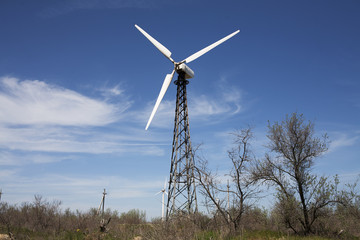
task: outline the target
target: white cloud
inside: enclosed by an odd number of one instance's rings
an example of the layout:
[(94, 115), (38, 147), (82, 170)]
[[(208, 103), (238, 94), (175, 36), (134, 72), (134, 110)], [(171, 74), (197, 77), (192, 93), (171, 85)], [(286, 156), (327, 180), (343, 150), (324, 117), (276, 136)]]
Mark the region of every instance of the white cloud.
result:
[(224, 102), (230, 105), (234, 105), (232, 106), (236, 108), (233, 110), (233, 114), (235, 114), (239, 113), (242, 109), (240, 102), (241, 103), (243, 93), (242, 92), (240, 89), (234, 86), (230, 86), (225, 77), (222, 77), (218, 83), (217, 86), (221, 91), (222, 97), (224, 100)]
[[(69, 154), (86, 153), (94, 154), (115, 153), (135, 153), (144, 155), (161, 156), (165, 154), (163, 145), (170, 145), (164, 139), (171, 138), (171, 131), (154, 132), (146, 131), (141, 126), (141, 122), (145, 125), (154, 104), (149, 102), (145, 110), (123, 112), (132, 105), (126, 98), (123, 91), (119, 85), (111, 88), (101, 90), (105, 98), (110, 98), (117, 104), (110, 104), (109, 101), (90, 98), (74, 91), (51, 85), (41, 81), (33, 80), (21, 81), (15, 78), (3, 77), (0, 81), (0, 147), (3, 153), (0, 157), (0, 164), (16, 166), (26, 163), (43, 163), (61, 161), (67, 158)], [(190, 116), (192, 120), (213, 119), (217, 117), (225, 118), (237, 113), (241, 94), (236, 88), (220, 88), (219, 97), (213, 100), (206, 96), (189, 96), (192, 100), (190, 104)], [(173, 129), (175, 101), (163, 100), (153, 121), (152, 126), (167, 129)], [(122, 112), (123, 124), (112, 124), (111, 128), (105, 125), (118, 121)], [(67, 156), (57, 157), (52, 153), (66, 153)], [(23, 154), (20, 158), (19, 151)]]
[[(111, 104), (107, 101), (90, 98), (74, 91), (51, 85), (41, 81), (33, 80), (21, 81), (15, 78), (3, 77), (0, 80), (0, 148), (2, 152), (0, 159), (0, 165), (17, 165), (27, 163), (39, 163), (61, 161), (65, 158), (50, 156), (49, 153), (88, 153), (92, 154), (111, 153), (139, 153), (155, 156), (161, 156), (165, 153), (159, 144), (163, 146), (161, 134), (147, 134), (144, 130), (137, 127), (130, 127), (129, 124), (115, 125), (115, 121), (119, 122), (121, 116), (127, 116), (126, 119), (132, 121), (134, 114), (124, 111), (132, 105), (127, 99), (119, 85), (109, 89), (102, 89), (103, 92), (107, 92), (107, 97), (115, 103)], [(39, 152), (38, 157), (30, 152)], [(17, 151), (22, 151), (23, 157), (19, 155)], [(112, 123), (111, 128), (105, 125)]]
[(240, 105), (242, 96), (240, 89), (234, 86), (230, 86), (225, 77), (222, 77), (215, 85), (216, 88), (215, 97), (213, 95), (202, 95), (198, 96), (196, 95), (192, 95), (188, 98), (190, 102), (189, 107), (192, 114), (195, 118), (205, 119), (210, 116), (215, 116), (228, 117), (234, 115), (238, 113), (242, 110), (241, 103)]
[(358, 172), (350, 172), (346, 173), (343, 173), (338, 175), (343, 182), (348, 183), (354, 183), (356, 180), (360, 180), (360, 173)]
[[(131, 136), (131, 133), (123, 132), (112, 133), (106, 134), (86, 128), (78, 130), (70, 128), (44, 127), (39, 127), (27, 128), (29, 127), (5, 128), (0, 126), (0, 130), (2, 133), (0, 136), (0, 147), (12, 150), (29, 151), (75, 153), (89, 153), (96, 154), (105, 153), (140, 152), (143, 154), (158, 155), (158, 156), (163, 154), (163, 150), (155, 145), (159, 145), (159, 138), (152, 141), (153, 137), (144, 135)], [(47, 161), (43, 159), (42, 161)]]
[(0, 81), (0, 124), (21, 125), (33, 125), (40, 124), (70, 126), (102, 126), (114, 122), (119, 119), (120, 114), (131, 105), (127, 102), (118, 106), (107, 102), (90, 98), (73, 91), (48, 84), (44, 82), (36, 80), (30, 80), (20, 81), (16, 78), (2, 77)]
[(124, 91), (125, 90), (121, 89), (120, 84), (118, 84), (113, 87), (109, 88), (104, 88), (100, 89), (101, 92), (103, 96), (107, 99), (113, 98), (116, 97), (120, 97), (124, 95)]
[[(171, 101), (167, 100), (163, 100), (159, 106), (159, 107), (152, 121), (149, 129), (152, 127), (168, 128), (172, 130), (174, 122), (175, 108), (176, 104), (175, 100)], [(144, 114), (139, 114), (137, 113), (135, 114), (139, 116), (139, 120), (144, 123), (144, 128), (150, 116), (152, 110), (155, 104), (156, 103), (152, 102), (148, 104), (147, 105)]]
[(189, 106), (190, 110), (189, 110), (194, 117), (206, 117), (210, 115), (214, 115), (223, 114), (229, 111), (229, 106), (222, 104), (219, 100), (221, 99), (210, 100), (209, 97), (205, 96), (206, 95), (202, 95), (194, 98), (190, 98), (191, 100)]
[(3, 181), (5, 178), (9, 178), (13, 177), (16, 173), (16, 171), (14, 170), (0, 170), (0, 177)]
[[(216, 87), (217, 92), (215, 94), (216, 98), (212, 95), (198, 95), (194, 93), (188, 94), (188, 100), (189, 116), (193, 122), (198, 120), (203, 122), (207, 120), (212, 122), (218, 118), (227, 118), (239, 113), (242, 109), (241, 104), (241, 99), (242, 95), (240, 89), (227, 84), (225, 79), (221, 79)], [(163, 100), (160, 105), (158, 110), (151, 124), (152, 127), (173, 128), (176, 102), (176, 101)], [(145, 124), (147, 122), (155, 102), (150, 102), (142, 113), (136, 113), (137, 119)]]
[(360, 136), (349, 136), (349, 134), (343, 133), (333, 133), (335, 136), (334, 140), (331, 141), (329, 148), (328, 153), (333, 152), (339, 149), (340, 148), (345, 147), (352, 146), (358, 141), (359, 137)]
[(45, 163), (58, 162), (67, 159), (74, 159), (77, 157), (73, 156), (62, 156), (64, 155), (59, 156), (47, 154), (42, 154), (35, 152), (26, 152), (28, 153), (20, 152), (15, 152), (6, 150), (2, 150), (0, 153), (0, 166), (21, 166), (25, 164), (40, 163)]
[(125, 203), (133, 208), (138, 208), (137, 204), (131, 204), (135, 199), (142, 202), (141, 206), (157, 205), (157, 198), (153, 195), (163, 186), (163, 180), (139, 180), (138, 177), (131, 178), (127, 178), (116, 176), (90, 175), (92, 176), (69, 176), (57, 174), (50, 174), (33, 177), (27, 177), (19, 175), (13, 171), (10, 170), (0, 171), (3, 182), (2, 189), (4, 193), (3, 200), (12, 204), (17, 204), (24, 201), (32, 202), (34, 194), (42, 195), (44, 199), (51, 200), (55, 199), (63, 201), (62, 207), (69, 207), (73, 210), (77, 209), (86, 211), (92, 207), (98, 207), (102, 196), (102, 192), (105, 187), (108, 194), (106, 204), (106, 208), (118, 209), (122, 209)]
[(52, 193), (60, 191), (63, 195), (79, 193), (95, 193), (97, 189), (106, 187), (114, 189), (114, 193), (117, 191), (123, 191), (123, 194), (117, 194), (118, 198), (124, 198), (133, 197), (133, 195), (127, 193), (135, 191), (140, 192), (142, 196), (146, 195), (147, 189), (156, 189), (162, 186), (163, 182), (159, 181), (154, 181), (130, 179), (116, 176), (81, 176), (77, 177), (54, 174), (43, 175), (36, 178), (30, 177), (18, 176), (15, 170), (5, 170), (0, 172), (1, 176), (7, 180), (13, 180), (7, 182), (6, 188), (11, 189), (18, 189), (13, 192), (20, 192), (26, 194), (28, 193), (32, 195), (36, 192), (47, 192)]

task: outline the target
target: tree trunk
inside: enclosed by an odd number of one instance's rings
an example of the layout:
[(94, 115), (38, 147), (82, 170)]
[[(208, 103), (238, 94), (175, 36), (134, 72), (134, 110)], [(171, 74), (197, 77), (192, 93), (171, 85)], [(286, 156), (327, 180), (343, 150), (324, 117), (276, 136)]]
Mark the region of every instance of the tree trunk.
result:
[(311, 228), (309, 218), (308, 211), (306, 203), (304, 194), (302, 182), (301, 184), (300, 179), (296, 179), (298, 184), (298, 188), (301, 201), (302, 206), (302, 210), (304, 219), (304, 231), (305, 235), (309, 234), (311, 232)]

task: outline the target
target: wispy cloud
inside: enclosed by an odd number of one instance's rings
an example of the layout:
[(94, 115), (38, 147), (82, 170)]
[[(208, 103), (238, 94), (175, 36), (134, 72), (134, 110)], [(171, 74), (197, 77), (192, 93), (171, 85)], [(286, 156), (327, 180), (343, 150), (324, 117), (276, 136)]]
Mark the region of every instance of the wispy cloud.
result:
[(7, 77), (2, 77), (0, 80), (0, 124), (19, 125), (42, 125), (81, 126), (102, 126), (117, 121), (120, 115), (131, 105), (128, 101), (119, 105), (111, 104), (103, 101), (90, 98), (73, 91), (56, 86), (48, 84), (44, 82), (36, 80), (30, 80), (20, 81), (19, 79)]
[(68, 153), (89, 153), (93, 154), (108, 153), (139, 152), (143, 154), (159, 155), (163, 155), (163, 150), (156, 145), (159, 145), (159, 140), (153, 139), (152, 136), (148, 136), (140, 133), (136, 136), (136, 132), (128, 132), (118, 131), (111, 134), (102, 133), (99, 131), (86, 128), (79, 129), (52, 127), (53, 128), (45, 127), (19, 127), (15, 128), (1, 127), (0, 125), (0, 130), (2, 133), (0, 136), (0, 146), (5, 149), (23, 151), (30, 151)]
[(16, 173), (16, 170), (0, 170), (0, 177), (4, 182), (4, 179), (13, 177)]
[[(242, 108), (241, 103), (242, 97), (241, 90), (233, 86), (229, 86), (225, 79), (223, 77), (216, 85), (215, 97), (202, 94), (202, 96), (192, 92), (188, 94), (188, 103), (189, 113), (192, 122), (201, 121), (202, 123), (209, 122), (213, 122), (219, 118), (224, 119), (228, 118), (241, 112)], [(167, 128), (172, 127), (174, 118), (176, 101), (175, 100), (163, 100), (160, 105), (151, 125), (154, 127)], [(142, 114), (136, 114), (138, 120), (143, 122), (145, 124), (151, 112), (155, 102), (149, 102)]]
[(191, 112), (192, 116), (193, 117), (201, 119), (204, 119), (210, 116), (213, 116), (220, 115), (224, 117), (224, 113), (227, 116), (233, 115), (239, 112), (240, 110), (240, 106), (231, 101), (226, 100), (228, 99), (222, 98), (215, 98), (215, 99), (209, 96), (204, 95), (200, 95), (193, 98), (190, 98), (189, 111)]
[(213, 100), (208, 97), (204, 95), (200, 95), (202, 96), (197, 96), (195, 99), (191, 97), (190, 106), (190, 110), (192, 114), (192, 116), (201, 117), (199, 118), (206, 117), (212, 115), (216, 115), (225, 113), (229, 111), (229, 106), (225, 105), (224, 105), (218, 101), (218, 99)]
[(2, 150), (0, 153), (0, 166), (23, 166), (27, 164), (39, 164), (46, 163), (59, 162), (68, 159), (76, 159), (76, 156), (72, 155), (58, 155), (42, 153), (35, 152), (31, 151), (26, 153), (19, 151)]
[[(118, 85), (111, 88), (101, 90), (104, 99), (95, 99), (71, 90), (36, 80), (28, 80), (22, 81), (16, 78), (2, 77), (0, 81), (0, 147), (3, 151), (0, 157), (0, 165), (16, 165), (23, 162), (15, 151), (22, 151), (28, 163), (51, 162), (63, 160), (43, 153), (88, 153), (92, 154), (111, 153), (134, 153), (139, 152), (150, 155), (161, 156), (164, 152), (161, 147), (161, 137), (157, 134), (148, 135), (144, 130), (137, 127), (130, 127), (128, 123), (125, 127), (113, 125), (120, 122), (123, 116), (127, 116), (127, 120), (134, 119), (134, 115), (128, 111), (132, 103), (124, 95), (124, 90)], [(41, 158), (30, 153), (34, 152), (41, 152)]]
[[(161, 104), (160, 104), (158, 109), (150, 126), (150, 128), (154, 127), (163, 128), (172, 128), (174, 123), (174, 119), (175, 109), (176, 104), (175, 100), (162, 100)], [(152, 110), (155, 104), (155, 101), (150, 101), (152, 102), (147, 103), (146, 107), (142, 110), (135, 112), (132, 113), (133, 118), (137, 120), (140, 124), (143, 124), (144, 128), (150, 116)]]
[[(19, 203), (19, 201), (32, 201), (34, 194), (40, 194), (47, 199), (57, 199), (63, 202), (65, 207), (70, 207), (82, 210), (87, 210), (92, 207), (97, 207), (101, 199), (101, 193), (104, 187), (109, 192), (107, 206), (115, 209), (119, 209), (119, 201), (123, 201), (128, 198), (137, 198), (144, 202), (144, 204), (149, 203), (149, 196), (152, 203), (156, 200), (153, 194), (160, 189), (164, 180), (155, 180), (151, 181), (147, 180), (132, 179), (116, 176), (69, 176), (57, 174), (48, 174), (39, 176), (35, 178), (18, 175), (15, 171), (10, 170), (0, 171), (0, 176), (6, 184), (3, 189), (6, 189), (4, 196), (8, 202)], [(72, 201), (76, 198), (76, 203)], [(81, 206), (78, 202), (82, 202)], [(111, 203), (116, 204), (111, 206)]]
[(339, 174), (339, 177), (346, 183), (354, 183), (356, 180), (360, 180), (360, 173), (358, 172), (347, 172), (349, 173), (345, 173)]
[(241, 102), (242, 98), (242, 94), (240, 89), (234, 86), (229, 85), (226, 78), (222, 77), (216, 84), (216, 89), (215, 96), (217, 97), (205, 95), (196, 96), (192, 95), (189, 99), (190, 102), (189, 107), (193, 117), (198, 118), (202, 120), (206, 119), (210, 116), (221, 116), (222, 118), (226, 118), (239, 113), (242, 109)]
[[(155, 156), (161, 156), (165, 153), (162, 146), (165, 133), (146, 132), (140, 127), (142, 123), (145, 124), (153, 107), (153, 102), (149, 103), (144, 110), (136, 111), (130, 111), (132, 102), (127, 99), (120, 85), (101, 89), (103, 99), (95, 99), (84, 95), (77, 92), (37, 80), (26, 80), (22, 81), (16, 78), (2, 77), (0, 83), (0, 148), (13, 155), (1, 155), (0, 164), (7, 165), (17, 165), (21, 158), (13, 151), (32, 152), (41, 152), (41, 157), (27, 154), (27, 161), (33, 163), (62, 161), (63, 158), (54, 157), (43, 153), (65, 153), (69, 154), (84, 153), (96, 154), (111, 153), (138, 153)], [(198, 96), (194, 94), (190, 96), (189, 111), (193, 122), (208, 120), (212, 122), (217, 118), (228, 118), (240, 112), (241, 93), (239, 89), (229, 86), (220, 80), (216, 100), (204, 95)], [(152, 124), (153, 127), (166, 128), (173, 128), (175, 101), (164, 100), (160, 106)], [(114, 124), (123, 121), (124, 125), (115, 127)]]
[(331, 138), (333, 139), (330, 144), (328, 152), (329, 153), (333, 152), (343, 147), (353, 146), (359, 140), (360, 136), (358, 135), (355, 136), (347, 133), (332, 133), (333, 137)]
[(108, 97), (117, 96), (121, 95), (124, 91), (121, 89), (120, 88), (119, 84), (115, 86), (116, 87), (102, 89), (102, 91), (104, 95), (104, 96)]

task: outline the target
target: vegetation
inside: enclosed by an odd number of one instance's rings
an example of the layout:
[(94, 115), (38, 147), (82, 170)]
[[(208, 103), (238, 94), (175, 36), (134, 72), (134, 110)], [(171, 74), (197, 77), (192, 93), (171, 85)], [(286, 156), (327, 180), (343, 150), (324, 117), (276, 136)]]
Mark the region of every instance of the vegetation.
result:
[[(229, 231), (225, 219), (218, 215), (209, 216), (198, 213), (190, 216), (184, 215), (175, 216), (167, 222), (162, 222), (160, 218), (154, 219), (150, 222), (146, 222), (144, 212), (135, 209), (121, 214), (107, 210), (104, 215), (104, 219), (112, 218), (105, 232), (100, 231), (101, 219), (97, 214), (96, 208), (83, 213), (77, 211), (73, 212), (69, 210), (61, 211), (57, 202), (49, 202), (42, 200), (37, 206), (39, 195), (33, 202), (14, 206), (4, 203), (0, 203), (0, 233), (8, 234), (14, 239), (72, 239), (76, 240), (95, 239), (154, 239), (192, 239), (196, 240), (215, 239), (225, 239), (230, 240), (251, 239), (320, 239), (360, 239), (359, 219), (346, 212), (343, 207), (331, 212), (323, 218), (318, 219), (324, 230), (321, 234), (312, 234), (306, 237), (292, 234), (279, 222), (277, 214), (256, 208), (248, 208), (243, 214), (241, 223), (237, 231)], [(339, 235), (339, 229), (344, 229), (343, 233)], [(39, 206), (41, 210), (41, 218), (38, 211)]]
[(234, 139), (234, 145), (228, 152), (228, 157), (232, 163), (232, 167), (228, 175), (229, 175), (231, 182), (229, 180), (226, 186), (220, 182), (218, 175), (212, 172), (205, 159), (201, 158), (197, 159), (196, 174), (196, 179), (199, 184), (200, 188), (198, 188), (204, 197), (204, 205), (218, 218), (220, 217), (227, 226), (229, 231), (234, 232), (238, 231), (242, 221), (243, 217), (253, 204), (254, 200), (258, 198), (258, 191), (254, 181), (249, 177), (251, 168), (250, 167), (251, 162), (254, 161), (250, 146), (250, 142), (253, 137), (251, 128), (249, 126), (248, 128), (237, 131), (233, 133)]
[[(296, 233), (300, 232), (306, 234), (314, 233), (314, 225), (319, 217), (324, 214), (323, 208), (332, 204), (340, 203), (340, 199), (335, 191), (337, 188), (337, 179), (332, 183), (327, 177), (320, 177), (311, 172), (314, 164), (314, 159), (322, 155), (328, 148), (328, 143), (326, 135), (320, 138), (314, 136), (314, 126), (312, 122), (305, 123), (303, 116), (295, 113), (281, 123), (269, 124), (269, 133), (268, 137), (271, 142), (267, 145), (271, 152), (266, 155), (264, 161), (258, 161), (253, 172), (253, 178), (260, 181), (276, 186), (278, 202), (276, 208), (282, 218), (283, 223)], [(271, 156), (270, 153), (275, 153), (275, 156)]]
[[(198, 157), (196, 172), (197, 188), (203, 197), (208, 213), (176, 214), (166, 222), (162, 222), (160, 218), (147, 222), (145, 212), (135, 209), (122, 214), (108, 209), (100, 216), (95, 208), (86, 212), (62, 210), (60, 201), (49, 202), (37, 194), (32, 203), (23, 203), (19, 205), (11, 205), (5, 202), (0, 202), (0, 239), (138, 239), (192, 239), (196, 240), (215, 239), (225, 239), (229, 240), (246, 239), (360, 239), (360, 198), (357, 182), (346, 185), (344, 189), (339, 189), (339, 180), (336, 175), (332, 178), (316, 175), (312, 170), (316, 159), (326, 151), (328, 146), (327, 136), (316, 137), (313, 123), (305, 121), (302, 115), (294, 113), (282, 122), (268, 125), (269, 150), (264, 157), (257, 159), (251, 150), (252, 131), (250, 127), (234, 132), (234, 143), (228, 152), (227, 160), (232, 166), (227, 175), (230, 180), (226, 183), (214, 172), (209, 167), (205, 158)], [(276, 204), (269, 210), (259, 208), (256, 204), (261, 192), (259, 186), (264, 183), (269, 187), (275, 186), (276, 193)]]

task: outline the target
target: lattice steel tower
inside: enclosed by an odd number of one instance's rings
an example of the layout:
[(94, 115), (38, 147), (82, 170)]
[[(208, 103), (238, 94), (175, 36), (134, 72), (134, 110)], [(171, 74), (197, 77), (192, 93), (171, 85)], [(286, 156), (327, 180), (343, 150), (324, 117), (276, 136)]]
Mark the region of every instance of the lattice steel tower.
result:
[(168, 192), (168, 196), (166, 218), (167, 219), (172, 215), (180, 212), (183, 213), (193, 213), (197, 211), (197, 203), (195, 187), (194, 170), (194, 158), (191, 145), (189, 123), (187, 100), (186, 85), (190, 82), (185, 79), (185, 73), (181, 71), (178, 71), (178, 79), (174, 82), (177, 86), (177, 95), (174, 124), (174, 133), (173, 137), (172, 150), (170, 174)]

